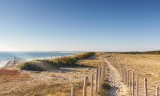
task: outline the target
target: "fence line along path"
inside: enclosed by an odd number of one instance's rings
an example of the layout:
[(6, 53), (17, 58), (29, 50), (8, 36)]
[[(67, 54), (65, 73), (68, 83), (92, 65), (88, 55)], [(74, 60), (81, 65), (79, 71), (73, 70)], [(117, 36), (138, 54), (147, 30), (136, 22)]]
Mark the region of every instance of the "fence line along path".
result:
[(105, 59), (105, 62), (108, 64), (109, 72), (110, 70), (109, 75), (109, 80), (112, 87), (110, 91), (110, 95), (113, 96), (128, 96), (128, 88), (127, 87), (122, 80), (122, 79), (118, 71), (114, 66), (113, 68), (113, 65)]

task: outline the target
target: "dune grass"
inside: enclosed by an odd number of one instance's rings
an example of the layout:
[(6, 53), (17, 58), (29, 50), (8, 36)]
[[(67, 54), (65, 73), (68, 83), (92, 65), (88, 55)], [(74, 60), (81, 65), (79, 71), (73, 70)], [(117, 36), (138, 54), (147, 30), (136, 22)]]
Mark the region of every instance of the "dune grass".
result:
[(83, 53), (78, 55), (68, 57), (64, 57), (50, 60), (35, 60), (26, 62), (19, 65), (18, 68), (22, 70), (38, 71), (47, 71), (47, 70), (56, 68), (57, 69), (60, 67), (68, 67), (79, 66), (75, 63), (79, 60), (80, 60), (88, 58), (94, 55), (96, 53), (92, 52), (85, 52), (87, 53)]
[(108, 84), (110, 83), (102, 82), (99, 90), (98, 93), (100, 96), (110, 96), (108, 92), (109, 89), (110, 91), (111, 86)]

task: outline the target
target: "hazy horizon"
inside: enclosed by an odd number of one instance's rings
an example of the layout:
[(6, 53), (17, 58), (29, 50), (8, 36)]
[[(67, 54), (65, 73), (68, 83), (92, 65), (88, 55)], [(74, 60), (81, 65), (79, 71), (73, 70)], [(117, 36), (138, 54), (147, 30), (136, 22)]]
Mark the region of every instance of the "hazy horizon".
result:
[(156, 0), (146, 0), (144, 3), (144, 0), (82, 0), (0, 0), (0, 48), (0, 52), (9, 51), (118, 51), (147, 51), (160, 50), (160, 37), (160, 10), (160, 1)]

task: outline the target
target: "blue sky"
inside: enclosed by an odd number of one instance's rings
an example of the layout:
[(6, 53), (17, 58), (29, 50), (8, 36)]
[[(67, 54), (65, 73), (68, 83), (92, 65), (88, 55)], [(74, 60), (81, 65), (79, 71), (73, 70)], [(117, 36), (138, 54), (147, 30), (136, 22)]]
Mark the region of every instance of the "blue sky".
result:
[(56, 50), (63, 51), (74, 51), (78, 50), (89, 51), (135, 51), (156, 50), (160, 50), (160, 0), (0, 0), (0, 51), (52, 51)]

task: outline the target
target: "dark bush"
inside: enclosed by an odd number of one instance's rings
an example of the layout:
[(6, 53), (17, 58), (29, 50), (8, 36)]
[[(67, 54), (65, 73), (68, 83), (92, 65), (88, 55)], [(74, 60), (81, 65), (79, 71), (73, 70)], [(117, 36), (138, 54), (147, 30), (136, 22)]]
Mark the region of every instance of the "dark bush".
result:
[(100, 85), (100, 90), (98, 92), (99, 95), (102, 96), (109, 96), (108, 90), (112, 89), (111, 88), (111, 87), (108, 82), (103, 81)]
[(37, 65), (33, 62), (26, 62), (24, 63), (19, 66), (18, 67), (22, 70), (36, 71), (45, 71), (45, 70)]
[(101, 89), (105, 89), (110, 90), (111, 88), (112, 87), (108, 84), (110, 83), (104, 82), (102, 82), (101, 85)]
[(110, 96), (105, 89), (100, 89), (98, 92), (99, 96)]

